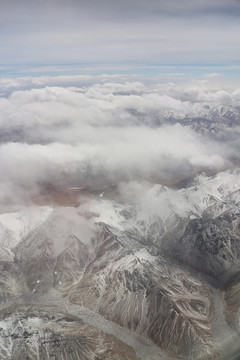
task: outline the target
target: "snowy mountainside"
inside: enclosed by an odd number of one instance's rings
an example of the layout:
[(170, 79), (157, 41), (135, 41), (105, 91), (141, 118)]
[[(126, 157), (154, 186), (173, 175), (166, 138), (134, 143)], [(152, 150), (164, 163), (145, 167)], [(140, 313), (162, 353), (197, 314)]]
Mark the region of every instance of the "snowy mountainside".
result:
[(28, 235), (32, 231), (40, 226), (50, 215), (52, 211), (52, 207), (44, 206), (41, 207), (37, 206), (31, 206), (24, 209), (18, 212), (12, 213), (8, 213), (0, 214), (0, 241), (1, 255), (3, 260), (6, 260), (6, 256), (2, 256), (3, 251), (8, 252), (9, 256), (9, 259), (11, 259), (13, 255), (11, 251), (13, 247), (17, 245), (21, 239)]
[[(193, 178), (188, 187), (177, 190), (160, 185), (142, 184), (135, 195), (130, 184), (126, 183), (119, 187), (118, 201), (103, 196), (92, 198), (76, 207), (38, 207), (13, 214), (0, 215), (0, 220), (3, 230), (1, 234), (1, 247), (11, 255), (1, 259), (0, 291), (1, 307), (0, 313), (2, 338), (0, 346), (0, 358), (15, 359), (28, 356), (32, 359), (41, 359), (42, 354), (52, 354), (57, 358), (75, 359), (79, 357), (89, 359), (140, 359), (136, 347), (130, 347), (119, 339), (111, 337), (106, 329), (114, 324), (131, 332), (133, 338), (144, 338), (159, 349), (159, 356), (148, 359), (173, 358), (201, 359), (217, 356), (225, 351), (222, 341), (223, 332), (236, 336), (240, 325), (237, 320), (240, 309), (239, 296), (240, 252), (240, 169), (226, 170), (211, 177), (202, 173)], [(75, 323), (89, 311), (93, 317), (105, 319), (105, 329), (90, 329), (86, 322), (78, 325), (81, 336), (76, 331)], [(64, 320), (66, 311), (74, 308), (79, 318)], [(107, 348), (110, 341), (112, 354), (105, 352), (97, 346), (95, 340)], [(56, 314), (49, 304), (58, 305), (61, 315)], [(84, 334), (87, 343), (86, 350), (82, 345), (80, 337)], [(64, 348), (71, 349), (73, 355), (66, 354)], [(46, 344), (35, 339), (47, 338)], [(56, 340), (59, 348), (50, 345)], [(119, 346), (123, 346), (124, 354), (119, 352)], [(129, 201), (123, 200), (130, 193)], [(49, 318), (45, 321), (45, 312)]]
[(120, 341), (113, 336), (103, 332), (96, 328), (85, 323), (78, 318), (64, 312), (55, 306), (32, 305), (19, 305), (15, 307), (10, 307), (0, 313), (0, 332), (1, 336), (0, 345), (0, 358), (8, 360), (19, 360), (29, 359), (48, 360), (52, 359), (93, 360), (103, 358), (107, 360), (137, 360), (134, 350), (129, 346)]

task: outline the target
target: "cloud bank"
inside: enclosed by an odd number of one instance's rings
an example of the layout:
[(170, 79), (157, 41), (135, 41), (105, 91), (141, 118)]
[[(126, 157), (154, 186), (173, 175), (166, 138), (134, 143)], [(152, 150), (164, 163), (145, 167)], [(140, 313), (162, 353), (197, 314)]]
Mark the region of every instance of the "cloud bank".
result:
[(115, 83), (111, 82), (81, 87), (48, 87), (18, 91), (14, 91), (8, 96), (0, 98), (0, 109), (2, 116), (0, 122), (1, 137), (0, 158), (0, 171), (1, 197), (3, 201), (23, 201), (31, 196), (31, 192), (38, 191), (39, 185), (47, 183), (62, 187), (74, 186), (100, 188), (106, 184), (115, 183), (125, 180), (144, 180), (169, 183), (190, 173), (203, 169), (215, 170), (230, 166), (232, 162), (237, 156), (239, 149), (239, 132), (240, 90), (219, 89), (207, 81), (184, 84), (175, 84), (171, 83), (148, 85), (140, 82)]

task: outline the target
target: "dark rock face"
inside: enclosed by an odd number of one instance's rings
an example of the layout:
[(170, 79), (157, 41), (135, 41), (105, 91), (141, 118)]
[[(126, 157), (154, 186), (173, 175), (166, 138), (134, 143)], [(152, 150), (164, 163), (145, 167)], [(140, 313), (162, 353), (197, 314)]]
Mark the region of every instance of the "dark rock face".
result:
[(53, 286), (60, 291), (66, 291), (71, 288), (76, 281), (78, 282), (82, 275), (85, 267), (88, 262), (90, 257), (88, 248), (78, 238), (74, 236), (70, 236), (67, 242), (67, 248), (60, 253), (56, 260), (53, 275), (54, 273), (53, 279), (54, 278)]
[(231, 328), (239, 333), (240, 329), (240, 272), (234, 276), (223, 288), (223, 294), (225, 309), (226, 315), (226, 319)]
[[(181, 262), (197, 270), (212, 276), (223, 284), (229, 280), (232, 276), (240, 270), (240, 238), (236, 231), (235, 222), (239, 221), (240, 213), (234, 209), (230, 209), (217, 217), (212, 218), (210, 217), (191, 220), (185, 226), (178, 225), (183, 232), (178, 238), (173, 236), (171, 232), (167, 234), (163, 240), (163, 250), (172, 257), (174, 257)], [(176, 234), (176, 228), (173, 233)]]

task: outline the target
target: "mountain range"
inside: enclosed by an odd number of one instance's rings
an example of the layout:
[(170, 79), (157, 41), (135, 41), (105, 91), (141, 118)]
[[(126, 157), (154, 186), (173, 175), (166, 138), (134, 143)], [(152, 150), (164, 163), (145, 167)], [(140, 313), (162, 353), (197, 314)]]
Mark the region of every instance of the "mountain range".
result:
[(12, 213), (0, 214), (0, 246), (1, 250), (0, 297), (0, 359), (134, 359), (174, 359), (178, 358), (201, 359), (218, 358), (239, 342), (240, 318), (240, 168), (224, 171), (211, 176), (201, 172), (187, 181), (184, 187), (174, 189), (158, 184), (142, 184), (142, 190), (128, 202), (119, 194), (89, 192), (89, 204), (79, 198), (79, 205), (69, 206), (45, 206), (33, 205)]

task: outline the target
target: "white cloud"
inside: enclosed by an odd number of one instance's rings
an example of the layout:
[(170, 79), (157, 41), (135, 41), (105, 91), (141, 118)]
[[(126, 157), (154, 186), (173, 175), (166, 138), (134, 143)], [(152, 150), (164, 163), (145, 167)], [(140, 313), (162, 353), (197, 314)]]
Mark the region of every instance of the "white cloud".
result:
[(217, 111), (224, 116), (230, 108), (236, 116), (240, 102), (239, 91), (217, 86), (207, 81), (181, 84), (167, 83), (163, 84), (147, 85), (140, 82), (111, 82), (81, 87), (52, 87), (15, 91), (6, 98), (0, 98), (0, 109), (2, 116), (0, 122), (1, 135), (0, 158), (0, 182), (4, 188), (3, 196), (13, 193), (12, 187), (24, 197), (24, 187), (35, 189), (39, 183), (50, 182), (67, 186), (84, 186), (89, 185), (100, 186), (106, 182), (114, 182), (126, 179), (143, 179), (161, 181), (170, 181), (189, 172), (204, 168), (218, 169), (229, 165), (232, 157), (239, 147), (236, 137), (238, 133), (238, 127), (234, 127), (234, 133), (230, 128), (225, 131), (225, 142), (221, 143), (203, 135), (198, 134), (187, 126), (183, 126), (177, 123), (189, 118), (193, 119), (206, 118), (211, 124)]
[[(121, 81), (125, 78), (125, 75), (117, 74), (111, 74), (104, 74), (98, 75), (92, 75), (88, 74), (82, 75), (74, 75), (42, 76), (28, 76), (13, 78), (0, 78), (0, 89), (6, 92), (25, 89), (40, 88), (47, 86), (62, 86), (66, 87), (77, 86), (81, 86), (94, 84), (97, 82), (104, 82), (112, 80), (116, 80)], [(71, 66), (70, 68), (53, 66), (48, 68), (44, 67), (40, 67), (39, 69), (34, 68), (30, 68), (24, 71), (26, 72), (52, 72), (56, 71), (57, 72), (72, 71), (73, 69)], [(100, 67), (88, 68), (82, 67), (78, 69), (74, 68), (74, 72), (77, 70), (84, 73), (93, 71), (104, 70), (104, 68)], [(108, 71), (112, 69), (108, 69)]]
[(107, 127), (150, 126), (158, 126), (166, 120), (181, 120), (185, 118), (202, 118), (213, 120), (217, 116), (221, 116), (225, 112), (230, 112), (237, 118), (239, 114), (239, 101), (238, 90), (233, 91), (208, 82), (193, 82), (186, 84), (165, 83), (147, 86), (139, 82), (127, 82), (123, 83), (110, 82), (80, 88), (76, 87), (50, 87), (13, 92), (8, 98), (0, 98), (0, 109), (2, 114), (0, 125), (3, 133), (11, 132), (10, 138), (21, 141), (21, 134), (25, 135), (25, 142), (60, 142), (75, 143), (81, 141), (87, 136), (86, 132), (90, 132), (93, 139), (97, 137), (92, 131), (95, 126), (99, 128)]
[(212, 73), (205, 74), (205, 77), (210, 79), (215, 78), (222, 77), (223, 75), (219, 73), (214, 72)]

